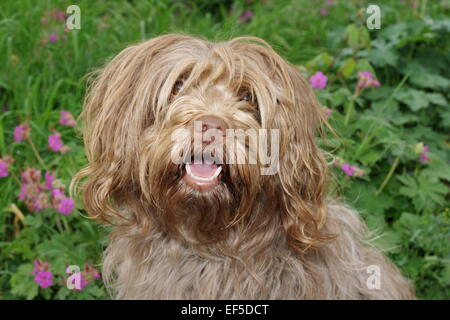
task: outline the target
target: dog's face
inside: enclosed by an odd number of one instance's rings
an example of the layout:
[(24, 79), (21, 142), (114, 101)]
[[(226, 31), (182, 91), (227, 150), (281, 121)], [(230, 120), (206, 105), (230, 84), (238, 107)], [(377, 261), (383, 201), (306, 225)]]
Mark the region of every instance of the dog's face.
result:
[[(144, 232), (151, 226), (193, 242), (209, 242), (226, 238), (233, 228), (249, 234), (271, 223), (279, 224), (284, 228), (289, 243), (299, 250), (321, 242), (320, 227), (326, 218), (323, 200), (326, 177), (326, 166), (321, 153), (314, 142), (315, 134), (323, 118), (321, 109), (307, 83), (296, 69), (288, 64), (262, 40), (257, 38), (238, 38), (222, 43), (212, 43), (191, 37), (178, 35), (165, 35), (126, 49), (104, 68), (96, 79), (87, 97), (83, 114), (86, 123), (85, 140), (89, 166), (78, 174), (77, 179), (88, 175), (84, 191), (84, 201), (88, 211), (101, 219), (131, 225)], [(235, 132), (249, 135), (241, 139), (227, 140)]]

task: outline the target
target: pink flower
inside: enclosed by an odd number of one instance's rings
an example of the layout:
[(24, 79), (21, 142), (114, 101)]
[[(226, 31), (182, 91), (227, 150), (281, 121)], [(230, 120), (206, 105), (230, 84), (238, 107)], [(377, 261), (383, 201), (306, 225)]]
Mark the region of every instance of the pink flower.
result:
[(75, 206), (74, 200), (71, 198), (65, 196), (64, 190), (60, 189), (54, 189), (51, 191), (52, 201), (52, 205), (54, 209), (61, 213), (65, 215), (70, 215)]
[(326, 120), (327, 119), (330, 117), (333, 112), (333, 110), (329, 108), (325, 107), (324, 110)]
[(70, 215), (71, 212), (74, 208), (74, 200), (71, 198), (65, 197), (67, 198), (63, 198), (60, 202), (58, 209), (59, 212), (65, 215)]
[(353, 176), (360, 177), (365, 174), (364, 170), (362, 170), (355, 165), (351, 165), (347, 163), (342, 163), (340, 167), (345, 173), (347, 176), (351, 177)]
[(52, 43), (56, 43), (58, 39), (58, 34), (53, 33), (49, 35), (49, 41)]
[(424, 162), (429, 162), (430, 160), (430, 159), (428, 155), (429, 150), (429, 146), (425, 145), (423, 145), (419, 158), (419, 161)]
[(20, 188), (20, 193), (18, 199), (22, 201), (25, 200), (27, 193), (27, 186), (26, 184), (22, 184)]
[(358, 79), (357, 88), (359, 91), (365, 88), (373, 87), (377, 87), (380, 86), (380, 82), (374, 78), (373, 78), (372, 74), (368, 71), (363, 71), (358, 73)]
[(429, 162), (430, 160), (429, 156), (425, 153), (421, 154), (420, 153), (419, 160), (419, 161), (424, 162)]
[(94, 268), (94, 266), (89, 264), (85, 264), (85, 274), (86, 274), (95, 279), (97, 279), (101, 278), (100, 272)]
[(39, 183), (39, 181), (41, 177), (41, 173), (39, 170), (32, 168), (28, 168), (21, 174), (22, 182), (25, 183)]
[(40, 271), (39, 273), (38, 271), (35, 277), (35, 282), (37, 282), (40, 286), (41, 288), (45, 288), (49, 287), (53, 285), (52, 276), (53, 278), (52, 272), (48, 271)]
[(32, 273), (34, 274), (35, 271), (39, 268), (41, 264), (39, 260), (35, 260), (34, 263), (34, 269)]
[(341, 169), (349, 176), (353, 176), (354, 172), (357, 167), (353, 165), (352, 166), (347, 163), (345, 163), (341, 165)]
[(90, 283), (83, 277), (83, 273), (81, 273), (80, 276), (80, 290), (82, 290)]
[(326, 88), (327, 80), (328, 79), (321, 71), (317, 72), (312, 76), (310, 78), (310, 83), (313, 89), (324, 89)]
[(60, 113), (60, 123), (61, 125), (70, 126), (72, 127), (76, 125), (76, 122), (73, 116), (70, 112), (63, 110)]
[[(89, 283), (85, 278), (84, 274), (83, 276), (84, 271), (81, 272), (76, 274), (76, 276), (71, 279), (74, 286), (74, 290), (78, 291), (82, 291)], [(72, 276), (73, 274), (74, 273), (69, 273), (69, 276)], [(77, 286), (77, 282), (79, 283), (79, 287)]]
[(48, 195), (41, 190), (41, 192), (37, 193), (31, 206), (31, 211), (40, 211), (48, 207)]
[(367, 71), (361, 71), (363, 72), (359, 72), (359, 75), (362, 77), (370, 79), (373, 79), (371, 72)]
[(59, 133), (55, 133), (55, 134), (49, 136), (48, 140), (49, 148), (54, 151), (60, 151), (60, 150), (63, 145), (61, 138), (61, 136)]
[(243, 23), (247, 22), (251, 20), (253, 16), (253, 12), (250, 10), (245, 11), (241, 16), (240, 15), (239, 21)]
[(7, 177), (9, 173), (8, 171), (8, 167), (9, 167), (7, 163), (6, 163), (1, 160), (0, 161), (0, 177)]
[(61, 22), (65, 22), (66, 18), (65, 12), (61, 10), (55, 9), (51, 9), (53, 10), (46, 11), (41, 19), (41, 23), (44, 24), (46, 24), (50, 22), (50, 20), (53, 20)]
[(34, 260), (34, 269), (31, 273), (36, 276), (34, 280), (39, 284), (41, 288), (47, 288), (53, 285), (53, 281), (52, 280), (53, 276), (51, 271), (49, 271), (50, 265), (47, 261), (42, 263), (38, 260)]
[[(75, 290), (79, 290), (79, 291), (83, 290), (86, 286), (95, 281), (95, 279), (99, 279), (101, 276), (98, 270), (96, 270), (93, 266), (89, 264), (85, 264), (84, 266), (84, 270), (79, 273), (80, 288), (75, 288)], [(77, 279), (74, 279), (74, 285), (76, 280)], [(73, 275), (70, 272), (69, 275)]]
[(31, 212), (40, 211), (48, 207), (48, 194), (44, 193), (45, 187), (40, 185), (41, 172), (33, 168), (27, 168), (21, 175), (22, 180), (22, 184), (20, 188), (19, 200), (24, 201), (26, 206)]
[(101, 277), (100, 273), (96, 270), (94, 268), (93, 273), (93, 275), (95, 279), (100, 279)]
[(327, 8), (325, 7), (324, 7), (320, 9), (320, 15), (323, 16), (327, 16), (328, 14), (329, 13)]
[(27, 122), (23, 124), (19, 124), (21, 125), (15, 127), (14, 132), (14, 139), (16, 142), (20, 142), (25, 139), (29, 137), (29, 134), (30, 128)]
[(333, 6), (334, 4), (334, 0), (327, 0), (326, 3), (328, 6)]
[(65, 22), (66, 19), (65, 12), (61, 10), (55, 9), (53, 9), (50, 13), (52, 18), (61, 22)]
[(51, 196), (55, 199), (59, 200), (58, 201), (62, 199), (64, 196), (65, 195), (63, 190), (59, 189), (53, 189), (51, 192)]
[(7, 177), (9, 174), (9, 165), (14, 161), (12, 157), (7, 156), (7, 157), (0, 158), (0, 177)]
[(55, 178), (55, 176), (48, 172), (46, 172), (45, 175), (45, 188), (46, 190), (50, 190), (52, 189), (52, 185)]
[(61, 139), (61, 134), (55, 131), (54, 134), (49, 136), (48, 141), (49, 148), (54, 151), (57, 152), (65, 153), (66, 152), (69, 150), (69, 147), (64, 145)]

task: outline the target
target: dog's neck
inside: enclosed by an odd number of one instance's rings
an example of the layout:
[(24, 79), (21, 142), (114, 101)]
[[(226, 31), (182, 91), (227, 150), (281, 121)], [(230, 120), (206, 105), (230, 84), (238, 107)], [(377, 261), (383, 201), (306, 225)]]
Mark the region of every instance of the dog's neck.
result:
[[(243, 257), (251, 255), (257, 255), (275, 244), (280, 245), (281, 243), (285, 244), (285, 232), (282, 231), (282, 227), (280, 216), (280, 205), (277, 201), (273, 201), (273, 197), (268, 197), (263, 192), (256, 197), (249, 211), (226, 225), (217, 226), (220, 228), (220, 234), (216, 238), (212, 233), (210, 238), (206, 237), (199, 242), (196, 233), (199, 231), (196, 226), (188, 223), (182, 226), (182, 236), (177, 238), (178, 241), (187, 245), (200, 254), (204, 253), (217, 255), (223, 257), (224, 255), (232, 257)], [(191, 209), (187, 209), (187, 214), (197, 214)], [(233, 217), (234, 212), (229, 213)]]
[[(196, 208), (188, 207), (182, 208), (183, 212), (177, 212), (178, 216), (187, 218), (178, 220), (178, 224), (169, 226), (163, 224), (161, 215), (156, 208), (145, 208), (141, 206), (137, 207), (135, 202), (129, 203), (132, 207), (126, 206), (122, 207), (128, 216), (145, 217), (139, 224), (132, 220), (129, 226), (122, 226), (120, 235), (124, 235), (123, 229), (128, 230), (125, 234), (134, 239), (148, 240), (155, 239), (176, 243), (188, 250), (193, 250), (197, 255), (210, 257), (215, 256), (243, 257), (254, 256), (269, 250), (273, 250), (273, 246), (286, 247), (286, 239), (280, 216), (282, 214), (281, 201), (273, 201), (278, 198), (272, 196), (268, 197), (266, 193), (260, 193), (256, 197), (248, 212), (234, 222), (216, 226), (199, 226), (197, 216), (208, 215), (208, 211), (198, 212)], [(206, 227), (211, 227), (211, 230), (217, 230), (218, 234), (202, 229)], [(226, 212), (232, 215), (234, 212)], [(225, 210), (229, 208), (220, 208)]]

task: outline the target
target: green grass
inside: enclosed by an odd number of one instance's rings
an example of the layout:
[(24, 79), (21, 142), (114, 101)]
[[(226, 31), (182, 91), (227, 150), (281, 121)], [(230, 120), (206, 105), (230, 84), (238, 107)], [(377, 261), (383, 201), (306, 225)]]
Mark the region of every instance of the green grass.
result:
[[(58, 125), (60, 110), (68, 110), (76, 116), (81, 112), (86, 83), (86, 74), (101, 66), (128, 45), (170, 32), (186, 33), (217, 41), (244, 35), (258, 36), (269, 42), (281, 56), (295, 64), (305, 66), (305, 77), (322, 70), (330, 77), (327, 89), (317, 93), (321, 102), (334, 110), (330, 123), (337, 128), (340, 138), (330, 140), (338, 156), (363, 168), (366, 173), (359, 179), (345, 177), (337, 167), (334, 171), (342, 194), (360, 210), (371, 228), (378, 228), (387, 234), (380, 243), (405, 273), (414, 280), (420, 297), (432, 299), (448, 299), (450, 278), (449, 229), (449, 142), (450, 114), (448, 102), (449, 34), (449, 1), (418, 1), (418, 8), (413, 8), (410, 1), (370, 1), (380, 5), (382, 10), (382, 29), (368, 32), (364, 27), (366, 1), (337, 1), (328, 8), (328, 15), (320, 16), (320, 9), (327, 6), (323, 0), (235, 1), (63, 1), (3, 0), (0, 5), (0, 107), (6, 106), (0, 116), (0, 157), (9, 155), (14, 158), (9, 177), (0, 179), (0, 298), (86, 299), (107, 297), (100, 282), (90, 285), (83, 292), (70, 292), (59, 282), (49, 289), (39, 289), (30, 274), (34, 259), (48, 260), (62, 282), (66, 264), (98, 263), (105, 232), (95, 224), (77, 214), (65, 217), (50, 208), (38, 213), (30, 213), (18, 198), (20, 173), (27, 167), (54, 170), (67, 188), (72, 175), (86, 164), (80, 133), (72, 128)], [(64, 23), (54, 20), (44, 23), (40, 20), (52, 9), (65, 10), (70, 4), (77, 4), (81, 10), (81, 30), (64, 31)], [(352, 113), (348, 111), (358, 71), (374, 70), (383, 86), (366, 91), (353, 102)], [(26, 121), (30, 123), (32, 140), (45, 164), (44, 168), (27, 142), (15, 143), (12, 137), (15, 126)], [(48, 149), (47, 140), (53, 129), (57, 129), (71, 150), (62, 155)], [(413, 149), (420, 141), (430, 146), (432, 161), (426, 164), (419, 163)], [(24, 222), (15, 222), (15, 216), (10, 210), (12, 204), (16, 204), (26, 217)], [(249, 22), (241, 23), (238, 19), (245, 10), (253, 10), (254, 16)], [(349, 25), (353, 25), (358, 40), (354, 48), (349, 40)], [(51, 32), (59, 35), (57, 43), (47, 43)], [(76, 209), (83, 211), (79, 201)]]

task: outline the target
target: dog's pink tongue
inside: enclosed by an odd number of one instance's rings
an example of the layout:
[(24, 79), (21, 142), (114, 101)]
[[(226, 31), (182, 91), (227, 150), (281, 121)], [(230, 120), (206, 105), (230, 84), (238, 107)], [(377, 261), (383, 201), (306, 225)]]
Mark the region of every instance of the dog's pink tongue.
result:
[(195, 176), (204, 178), (208, 178), (212, 177), (215, 173), (218, 167), (216, 164), (209, 164), (203, 163), (199, 164), (192, 163), (190, 166), (191, 171)]

